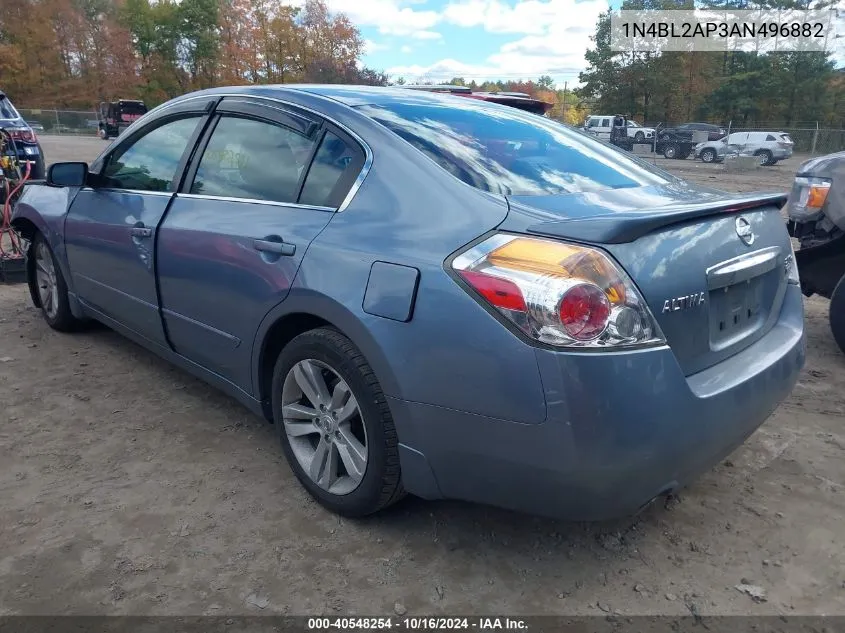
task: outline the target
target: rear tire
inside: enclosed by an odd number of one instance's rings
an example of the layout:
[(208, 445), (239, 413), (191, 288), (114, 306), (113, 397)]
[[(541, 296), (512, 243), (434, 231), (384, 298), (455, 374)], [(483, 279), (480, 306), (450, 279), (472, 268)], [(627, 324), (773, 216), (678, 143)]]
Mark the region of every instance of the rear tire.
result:
[(678, 154), (679, 149), (677, 145), (673, 143), (669, 143), (671, 144), (666, 145), (663, 151), (664, 157), (668, 159), (674, 159)]
[(829, 321), (832, 334), (841, 352), (845, 353), (845, 276), (843, 276), (837, 284), (831, 296), (829, 308)]
[(76, 331), (81, 323), (72, 313), (70, 307), (67, 286), (60, 267), (48, 243), (42, 234), (38, 233), (34, 237), (29, 247), (28, 257), (32, 260), (30, 278), (31, 287), (34, 291), (33, 298), (38, 300), (36, 306), (40, 309), (45, 320), (50, 327), (57, 331), (66, 332)]
[(103, 140), (108, 140), (109, 136), (108, 131), (104, 128), (99, 128), (98, 132), (98, 136)]
[(273, 420), (284, 452), (291, 468), (302, 485), (317, 502), (333, 512), (347, 517), (362, 517), (379, 511), (401, 499), (406, 494), (402, 486), (397, 436), (391, 413), (378, 381), (363, 355), (348, 338), (333, 328), (318, 328), (297, 336), (282, 351), (276, 363), (271, 384)]

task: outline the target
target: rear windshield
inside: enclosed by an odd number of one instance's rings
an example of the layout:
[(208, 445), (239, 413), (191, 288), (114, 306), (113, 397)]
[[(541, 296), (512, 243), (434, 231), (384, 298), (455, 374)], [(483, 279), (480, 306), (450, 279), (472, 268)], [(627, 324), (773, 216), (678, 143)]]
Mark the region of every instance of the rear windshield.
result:
[(136, 103), (122, 103), (118, 105), (121, 113), (130, 114), (144, 114), (148, 111), (145, 105)]
[(17, 112), (9, 100), (9, 99), (4, 96), (0, 98), (0, 118), (7, 119), (17, 119), (19, 116)]
[(396, 133), (456, 177), (478, 189), (504, 195), (542, 195), (581, 192), (659, 184), (674, 181), (673, 177), (642, 160), (586, 134), (547, 119), (512, 108), (466, 99), (451, 99), (442, 103), (412, 100), (382, 104), (358, 106), (359, 110)]

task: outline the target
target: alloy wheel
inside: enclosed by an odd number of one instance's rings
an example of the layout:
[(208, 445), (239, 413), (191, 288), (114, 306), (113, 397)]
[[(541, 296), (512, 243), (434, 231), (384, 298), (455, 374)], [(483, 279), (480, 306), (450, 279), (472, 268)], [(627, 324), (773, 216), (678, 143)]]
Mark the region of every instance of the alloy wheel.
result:
[(59, 307), (58, 287), (53, 259), (46, 244), (43, 241), (38, 243), (35, 255), (36, 279), (41, 306), (50, 318), (55, 318)]
[(350, 387), (337, 372), (324, 362), (313, 359), (304, 359), (295, 364), (285, 378), (282, 390), (282, 413), (284, 428), (293, 453), (302, 469), (312, 481), (327, 492), (338, 495), (349, 494), (360, 485), (367, 468), (369, 451), (366, 431), (360, 407)]

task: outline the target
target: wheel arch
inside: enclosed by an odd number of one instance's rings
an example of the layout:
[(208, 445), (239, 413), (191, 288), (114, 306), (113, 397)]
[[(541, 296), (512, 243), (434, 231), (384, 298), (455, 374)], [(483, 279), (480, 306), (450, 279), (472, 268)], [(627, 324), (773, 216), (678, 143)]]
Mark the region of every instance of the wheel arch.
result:
[[(41, 232), (34, 222), (30, 218), (24, 217), (20, 217), (14, 219), (11, 223), (12, 228), (31, 244), (35, 236)], [(41, 303), (39, 294), (35, 285), (35, 263), (33, 259), (27, 251), (26, 263), (26, 279), (30, 295), (33, 305), (37, 308), (41, 308)]]
[[(31, 245), (36, 236), (40, 235), (44, 238), (56, 261), (68, 290), (71, 311), (76, 318), (81, 319), (84, 315), (75, 295), (75, 291), (64, 246), (64, 221), (69, 202), (62, 212), (54, 215), (44, 215), (35, 208), (22, 200), (16, 206), (13, 218), (10, 223), (13, 229), (20, 233)], [(34, 261), (27, 251), (26, 263), (27, 281), (33, 302), (36, 307), (40, 307), (40, 300), (35, 286)]]
[(351, 340), (367, 360), (386, 395), (396, 395), (398, 390), (395, 376), (382, 349), (359, 316), (346, 306), (324, 295), (303, 289), (294, 289), (286, 299), (267, 314), (260, 325), (253, 342), (252, 361), (252, 377), (253, 389), (267, 419), (272, 421), (270, 390), (273, 369), (278, 355), (287, 343), (300, 334), (319, 327), (332, 327)]

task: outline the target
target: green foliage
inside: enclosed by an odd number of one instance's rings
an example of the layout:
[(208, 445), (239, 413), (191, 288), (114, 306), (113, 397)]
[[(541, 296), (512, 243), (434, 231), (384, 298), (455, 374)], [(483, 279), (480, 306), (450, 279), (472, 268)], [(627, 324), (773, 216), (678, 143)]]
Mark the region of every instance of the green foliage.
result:
[[(832, 125), (842, 125), (842, 88), (829, 55), (819, 52), (775, 52), (763, 55), (749, 52), (665, 52), (661, 54), (615, 52), (610, 49), (610, 12), (600, 15), (592, 40), (593, 46), (584, 54), (588, 68), (580, 74), (581, 86), (577, 93), (582, 102), (589, 102), (593, 112), (621, 113), (649, 123), (705, 120), (723, 124), (749, 126), (759, 122), (781, 122), (785, 125), (811, 121)], [(829, 5), (831, 0), (811, 3), (807, 0), (764, 0), (760, 2), (745, 0), (702, 0), (699, 6), (742, 8), (822, 8)], [(685, 0), (624, 0), (623, 9), (664, 8), (692, 8), (692, 3)]]
[(0, 75), (5, 90), (18, 102), (33, 106), (89, 109), (102, 100), (139, 97), (153, 105), (188, 91), (218, 85), (252, 83), (280, 83), (296, 81), (335, 82), (387, 85), (386, 74), (359, 65), (364, 43), (357, 28), (342, 14), (330, 14), (324, 0), (307, 0), (302, 8), (282, 5), (276, 0), (13, 0), (0, 13)]

